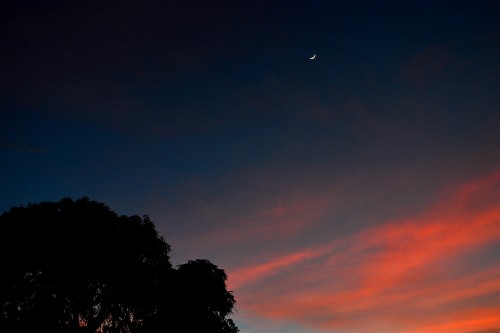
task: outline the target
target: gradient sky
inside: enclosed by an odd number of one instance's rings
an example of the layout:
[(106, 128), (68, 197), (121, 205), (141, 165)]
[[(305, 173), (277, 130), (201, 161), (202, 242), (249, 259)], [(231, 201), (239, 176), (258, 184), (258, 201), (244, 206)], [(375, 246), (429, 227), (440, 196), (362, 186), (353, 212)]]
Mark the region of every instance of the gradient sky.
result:
[(160, 0), (130, 1), (31, 1), (15, 0), (3, 5), (0, 15), (0, 211), (22, 204), (86, 196), (105, 203), (119, 214), (148, 214), (171, 247), (173, 264), (204, 257), (226, 270), (237, 301), (236, 323), (244, 333), (323, 332), (425, 332), (484, 333), (500, 332), (500, 55), (500, 1), (166, 1)]

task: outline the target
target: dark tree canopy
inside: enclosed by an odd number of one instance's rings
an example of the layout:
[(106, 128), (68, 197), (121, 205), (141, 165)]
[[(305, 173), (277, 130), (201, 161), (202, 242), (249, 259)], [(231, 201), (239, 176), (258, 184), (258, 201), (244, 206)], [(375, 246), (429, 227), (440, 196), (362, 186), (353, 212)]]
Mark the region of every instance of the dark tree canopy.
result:
[(0, 262), (2, 269), (3, 281), (0, 285), (0, 332), (120, 332), (141, 333), (166, 332), (179, 333), (202, 332), (239, 332), (229, 316), (234, 308), (235, 300), (231, 292), (226, 289), (227, 276), (224, 271), (207, 260), (194, 260), (174, 268), (169, 257), (170, 247), (157, 232), (154, 223), (146, 216), (119, 216), (105, 205), (85, 198), (74, 200), (68, 198), (57, 202), (45, 202), (18, 207), (14, 207), (0, 216)]

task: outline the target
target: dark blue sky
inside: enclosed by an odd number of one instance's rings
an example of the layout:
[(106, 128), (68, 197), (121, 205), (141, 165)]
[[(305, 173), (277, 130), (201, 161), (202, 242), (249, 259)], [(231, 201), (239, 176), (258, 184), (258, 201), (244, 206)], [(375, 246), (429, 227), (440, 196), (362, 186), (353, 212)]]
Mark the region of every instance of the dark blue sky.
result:
[[(355, 332), (373, 329), (378, 332), (443, 332), (442, 323), (456, 323), (452, 332), (470, 332), (465, 324), (454, 319), (472, 303), (494, 312), (500, 305), (488, 299), (500, 293), (499, 285), (473, 298), (450, 299), (453, 290), (431, 305), (441, 317), (426, 316), (411, 294), (432, 292), (435, 281), (465, 288), (471, 280), (477, 286), (497, 281), (499, 221), (479, 218), (497, 214), (493, 207), (499, 203), (500, 139), (500, 4), (495, 1), (9, 1), (0, 13), (0, 210), (31, 202), (86, 196), (105, 203), (121, 214), (148, 214), (174, 250), (174, 263), (204, 256), (228, 271), (238, 303), (238, 322), (244, 332)], [(398, 234), (405, 240), (406, 231), (424, 237), (407, 240), (413, 250), (397, 248), (404, 257), (386, 273), (395, 289), (410, 299), (404, 306), (387, 297), (387, 291), (370, 294), (375, 305), (361, 302), (353, 290), (362, 290), (363, 283), (384, 284), (370, 275), (369, 264), (382, 255), (378, 246), (363, 248), (356, 245), (367, 237), (395, 244), (384, 230), (398, 230), (400, 225), (409, 226)], [(445, 228), (439, 236), (423, 232), (434, 225), (451, 226), (460, 219), (478, 231), (465, 242), (442, 241), (444, 248), (423, 255), (417, 250), (460, 231)], [(475, 255), (483, 258), (478, 274), (459, 280)], [(428, 270), (438, 262), (455, 267), (454, 274)], [(413, 271), (426, 272), (417, 283), (406, 278)], [(415, 256), (434, 258), (408, 267)], [(331, 308), (313, 295), (331, 296)], [(325, 271), (326, 276), (300, 274), (313, 269)], [(486, 319), (487, 311), (468, 315)], [(300, 311), (286, 308), (297, 300)], [(342, 289), (352, 298), (341, 298), (337, 292)], [(471, 206), (485, 214), (470, 215)], [(498, 320), (485, 329), (500, 328)], [(339, 256), (350, 260), (331, 263)], [(338, 272), (353, 274), (348, 280)], [(303, 280), (321, 289), (304, 286)], [(361, 310), (351, 304), (366, 304)]]

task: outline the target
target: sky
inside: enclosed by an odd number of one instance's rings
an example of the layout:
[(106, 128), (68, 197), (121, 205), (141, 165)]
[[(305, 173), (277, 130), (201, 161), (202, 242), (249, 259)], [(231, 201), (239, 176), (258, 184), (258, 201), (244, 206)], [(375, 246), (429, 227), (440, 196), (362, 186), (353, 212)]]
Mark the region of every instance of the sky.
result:
[(500, 1), (319, 1), (193, 1), (128, 0), (16, 1), (4, 3), (0, 20), (0, 212), (27, 203), (85, 197), (102, 202), (121, 215), (148, 215), (172, 248), (172, 262), (176, 265), (198, 257), (210, 260), (228, 273), (228, 286), (238, 301), (232, 317), (243, 333), (323, 332), (444, 333), (500, 333), (500, 54)]

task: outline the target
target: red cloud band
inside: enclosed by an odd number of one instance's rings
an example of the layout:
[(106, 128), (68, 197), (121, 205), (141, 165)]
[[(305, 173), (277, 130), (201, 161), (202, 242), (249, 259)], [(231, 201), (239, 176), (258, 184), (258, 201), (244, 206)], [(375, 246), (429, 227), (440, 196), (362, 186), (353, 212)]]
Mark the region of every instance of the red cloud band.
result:
[(500, 173), (495, 173), (485, 178), (467, 183), (450, 192), (440, 201), (418, 216), (399, 221), (388, 221), (379, 226), (370, 228), (321, 246), (294, 252), (260, 264), (240, 268), (230, 273), (230, 287), (238, 291), (239, 307), (264, 317), (293, 319), (304, 324), (327, 329), (341, 327), (355, 331), (374, 332), (382, 330), (392, 332), (467, 332), (473, 329), (496, 329), (500, 327), (500, 317), (494, 315), (500, 307), (500, 287), (500, 264), (498, 254), (495, 250), (500, 246)]

